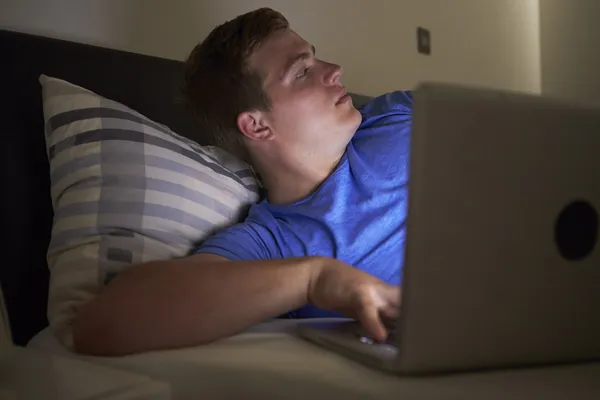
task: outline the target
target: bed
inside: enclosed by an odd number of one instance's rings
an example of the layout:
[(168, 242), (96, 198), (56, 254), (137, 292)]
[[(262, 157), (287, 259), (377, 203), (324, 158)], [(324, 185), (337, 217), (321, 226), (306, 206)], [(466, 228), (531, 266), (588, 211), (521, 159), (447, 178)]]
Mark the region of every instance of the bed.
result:
[[(193, 118), (186, 110), (181, 100), (183, 69), (182, 62), (17, 32), (0, 30), (0, 48), (4, 60), (0, 65), (3, 81), (0, 93), (2, 125), (0, 129), (2, 140), (0, 159), (2, 175), (2, 202), (0, 218), (4, 235), (1, 246), (0, 278), (10, 320), (14, 343), (24, 346), (33, 336), (47, 325), (47, 305), (49, 278), (47, 254), (53, 220), (53, 208), (51, 199), (48, 156), (45, 144), (41, 89), (38, 79), (43, 74), (69, 81), (127, 106), (199, 144), (205, 144), (205, 139), (195, 128)], [(365, 103), (367, 97), (353, 94), (355, 104)]]
[[(2, 118), (0, 156), (2, 176), (2, 200), (0, 215), (4, 236), (1, 242), (0, 281), (5, 298), (15, 344), (73, 357), (78, 357), (65, 348), (47, 325), (49, 270), (47, 259), (52, 227), (55, 216), (51, 192), (49, 157), (44, 137), (45, 125), (39, 76), (44, 74), (69, 81), (128, 106), (200, 144), (206, 141), (195, 128), (193, 120), (180, 101), (182, 66), (181, 62), (26, 34), (0, 30), (0, 49), (4, 59), (0, 66), (3, 76), (0, 113)], [(87, 360), (122, 370), (130, 370), (170, 384), (174, 398), (186, 399), (202, 396), (225, 398), (308, 398), (315, 397), (355, 399), (372, 398), (437, 398), (450, 397), (473, 398), (509, 398), (525, 392), (539, 396), (597, 398), (598, 366), (541, 369), (425, 378), (400, 378), (380, 373), (321, 350), (292, 336), (295, 320), (276, 320), (254, 327), (248, 331), (209, 346), (150, 353), (113, 359), (97, 358)], [(364, 104), (368, 97), (353, 94), (355, 104)]]

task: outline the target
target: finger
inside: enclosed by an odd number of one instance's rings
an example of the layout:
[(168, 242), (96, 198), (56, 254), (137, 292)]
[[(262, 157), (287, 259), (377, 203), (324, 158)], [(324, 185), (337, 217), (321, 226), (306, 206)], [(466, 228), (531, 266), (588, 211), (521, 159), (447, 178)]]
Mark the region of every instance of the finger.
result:
[(385, 341), (388, 335), (387, 331), (380, 318), (378, 309), (371, 304), (363, 304), (358, 311), (358, 319), (363, 327), (372, 338), (378, 341)]
[(399, 313), (400, 311), (398, 307), (393, 306), (389, 306), (382, 309), (380, 312), (382, 318), (389, 321), (394, 321), (399, 318)]
[(380, 291), (380, 295), (386, 304), (388, 304), (397, 308), (400, 304), (400, 298), (401, 290), (400, 286), (389, 285), (385, 285)]

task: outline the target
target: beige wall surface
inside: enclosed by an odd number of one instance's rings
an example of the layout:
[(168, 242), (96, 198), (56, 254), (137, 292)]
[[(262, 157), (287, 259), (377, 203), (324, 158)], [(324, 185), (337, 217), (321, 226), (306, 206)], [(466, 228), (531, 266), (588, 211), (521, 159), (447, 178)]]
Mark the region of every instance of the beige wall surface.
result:
[[(541, 87), (540, 66), (539, 13), (538, 0), (224, 0), (1, 0), (0, 5), (0, 28), (28, 32), (180, 60), (216, 25), (239, 14), (261, 6), (270, 6), (284, 13), (297, 31), (316, 46), (319, 56), (342, 65), (346, 72), (344, 81), (350, 90), (370, 95), (376, 95), (389, 90), (412, 88), (421, 81), (442, 81), (538, 93)], [(416, 52), (416, 26), (424, 26), (432, 31), (432, 56), (423, 56)]]
[(584, 103), (600, 105), (600, 0), (540, 0), (541, 60), (542, 89), (544, 94), (573, 100)]

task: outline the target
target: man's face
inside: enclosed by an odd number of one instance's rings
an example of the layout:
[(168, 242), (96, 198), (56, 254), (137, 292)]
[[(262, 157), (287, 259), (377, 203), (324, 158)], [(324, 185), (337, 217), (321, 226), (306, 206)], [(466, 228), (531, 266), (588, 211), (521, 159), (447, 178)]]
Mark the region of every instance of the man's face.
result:
[(260, 72), (264, 78), (264, 87), (271, 101), (272, 108), (269, 112), (262, 114), (273, 136), (272, 140), (277, 150), (293, 157), (325, 157), (341, 154), (360, 124), (361, 118), (341, 82), (342, 69), (337, 65), (328, 63), (316, 58), (314, 48), (293, 31), (289, 30), (277, 34), (262, 44), (249, 60), (250, 67)]

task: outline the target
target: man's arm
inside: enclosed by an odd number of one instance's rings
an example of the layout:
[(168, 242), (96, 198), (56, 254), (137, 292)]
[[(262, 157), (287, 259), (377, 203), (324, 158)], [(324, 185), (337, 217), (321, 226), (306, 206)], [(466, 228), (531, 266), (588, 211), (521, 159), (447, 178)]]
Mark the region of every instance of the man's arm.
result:
[(100, 295), (82, 308), (75, 320), (73, 330), (75, 350), (80, 353), (105, 356), (120, 355), (153, 350), (191, 346), (209, 342), (231, 335), (267, 319), (309, 303), (321, 308), (337, 311), (358, 320), (375, 340), (385, 340), (387, 334), (382, 319), (396, 318), (399, 309), (400, 287), (389, 285), (370, 275), (335, 259), (320, 257), (250, 261), (229, 261), (221, 257), (205, 254), (199, 254), (181, 260), (153, 262), (124, 271), (109, 284)]
[(123, 271), (107, 285), (99, 296), (82, 307), (75, 320), (73, 330), (75, 350), (80, 353), (106, 356), (127, 354), (151, 350), (182, 347), (203, 344), (238, 332), (254, 324), (302, 306), (308, 302), (308, 292), (312, 274), (321, 267), (322, 260), (318, 258), (303, 258), (279, 260), (232, 262), (222, 257), (208, 254), (199, 254), (177, 260), (152, 262)]

